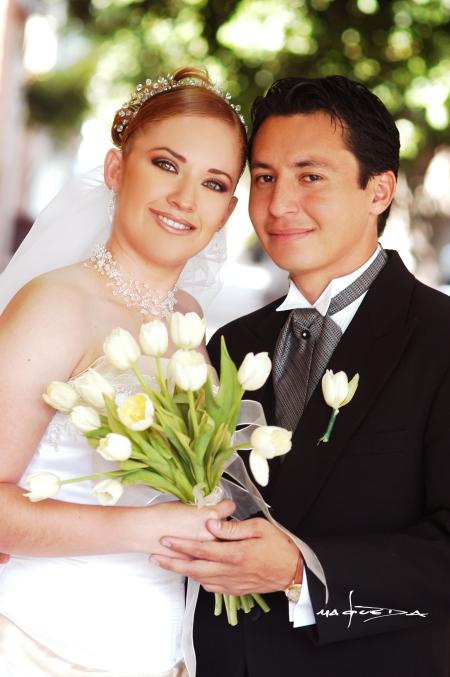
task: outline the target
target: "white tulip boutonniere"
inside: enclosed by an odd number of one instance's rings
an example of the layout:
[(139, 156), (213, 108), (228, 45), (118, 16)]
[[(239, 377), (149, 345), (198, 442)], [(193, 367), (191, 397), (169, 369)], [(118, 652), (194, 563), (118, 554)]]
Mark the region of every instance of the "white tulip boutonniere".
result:
[(322, 390), (325, 401), (332, 409), (332, 413), (326, 430), (323, 436), (319, 439), (318, 444), (328, 442), (331, 436), (335, 421), (340, 409), (351, 401), (357, 389), (359, 382), (359, 374), (355, 374), (349, 382), (346, 372), (341, 371), (334, 374), (332, 370), (326, 370), (322, 380)]

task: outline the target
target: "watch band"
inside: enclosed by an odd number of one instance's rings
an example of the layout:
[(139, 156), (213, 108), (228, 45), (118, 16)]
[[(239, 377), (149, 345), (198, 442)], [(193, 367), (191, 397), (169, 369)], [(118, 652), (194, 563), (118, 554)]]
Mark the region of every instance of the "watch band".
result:
[(299, 600), (302, 586), (301, 581), (301, 577), (303, 560), (300, 551), (299, 552), (296, 569), (293, 578), (291, 582), (284, 591), (287, 598), (290, 602), (297, 603)]

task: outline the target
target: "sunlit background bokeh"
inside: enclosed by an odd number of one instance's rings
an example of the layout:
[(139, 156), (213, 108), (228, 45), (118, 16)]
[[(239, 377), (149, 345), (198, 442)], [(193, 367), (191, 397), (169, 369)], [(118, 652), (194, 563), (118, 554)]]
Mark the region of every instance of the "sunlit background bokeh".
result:
[[(380, 96), (395, 118), (402, 140), (402, 166), (397, 196), (382, 243), (399, 250), (408, 267), (429, 284), (449, 290), (450, 275), (450, 0), (211, 0), (171, 0), (164, 2), (137, 0), (0, 0), (0, 270), (7, 262), (34, 219), (70, 175), (100, 165), (110, 144), (109, 129), (113, 114), (138, 82), (187, 64), (206, 66), (213, 79), (230, 91), (248, 117), (251, 101), (278, 77), (297, 75), (316, 76), (343, 74), (364, 83)], [(260, 249), (247, 216), (248, 176), (244, 176), (238, 189), (239, 206), (228, 227), (229, 258), (224, 270), (224, 287), (208, 314), (211, 329), (284, 293), (287, 274), (277, 270)]]

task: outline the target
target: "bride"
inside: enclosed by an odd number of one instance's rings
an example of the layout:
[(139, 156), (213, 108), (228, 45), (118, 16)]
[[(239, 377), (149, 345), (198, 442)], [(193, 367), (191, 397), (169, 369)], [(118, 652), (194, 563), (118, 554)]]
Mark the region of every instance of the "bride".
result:
[[(59, 268), (80, 250), (78, 239), (96, 237), (105, 223), (87, 224), (81, 216), (72, 233), (69, 226), (71, 215), (81, 209), (77, 197), (67, 201), (52, 228), (65, 246), (55, 257), (52, 231), (44, 236), (46, 264), (37, 261), (37, 271), (52, 261), (56, 269), (33, 278), (12, 297), (0, 319), (1, 424), (0, 436), (0, 550), (13, 556), (0, 570), (0, 672), (3, 677), (96, 676), (134, 677), (175, 676), (183, 675), (182, 624), (184, 608), (184, 580), (149, 563), (147, 554), (165, 551), (158, 541), (164, 533), (182, 537), (211, 538), (204, 522), (213, 516), (224, 518), (234, 510), (231, 502), (224, 501), (214, 508), (198, 508), (171, 501), (149, 506), (132, 504), (109, 507), (95, 505), (88, 482), (64, 485), (63, 499), (30, 503), (24, 496), (25, 479), (33, 470), (54, 470), (68, 477), (89, 471), (92, 455), (84, 438), (72, 426), (66, 414), (54, 413), (41, 397), (50, 380), (69, 381), (95, 364), (110, 379), (119, 378), (100, 356), (104, 337), (118, 325), (136, 335), (143, 320), (166, 317), (173, 311), (202, 312), (195, 298), (175, 286), (187, 261), (197, 274), (197, 257), (226, 222), (236, 203), (234, 191), (245, 162), (245, 129), (239, 113), (226, 97), (199, 70), (183, 69), (153, 83), (146, 81), (116, 115), (111, 129), (116, 148), (109, 151), (104, 164), (104, 181), (115, 197), (111, 231), (106, 246), (99, 246), (88, 260)], [(20, 271), (0, 279), (3, 296), (9, 297), (31, 271), (24, 256)], [(39, 256), (30, 234), (30, 265)], [(130, 284), (136, 295), (130, 299)]]

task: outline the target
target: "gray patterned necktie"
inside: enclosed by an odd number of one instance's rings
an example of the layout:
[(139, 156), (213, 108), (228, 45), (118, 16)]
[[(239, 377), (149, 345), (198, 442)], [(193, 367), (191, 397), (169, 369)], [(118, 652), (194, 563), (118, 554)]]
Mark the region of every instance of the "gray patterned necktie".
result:
[(301, 308), (292, 310), (279, 335), (274, 354), (273, 377), (276, 405), (276, 423), (290, 430), (295, 430), (306, 405), (319, 382), (330, 359), (342, 335), (342, 331), (330, 316), (342, 310), (362, 295), (370, 286), (386, 263), (387, 255), (382, 249), (369, 267), (351, 284), (331, 299), (327, 314), (323, 317), (315, 308)]

